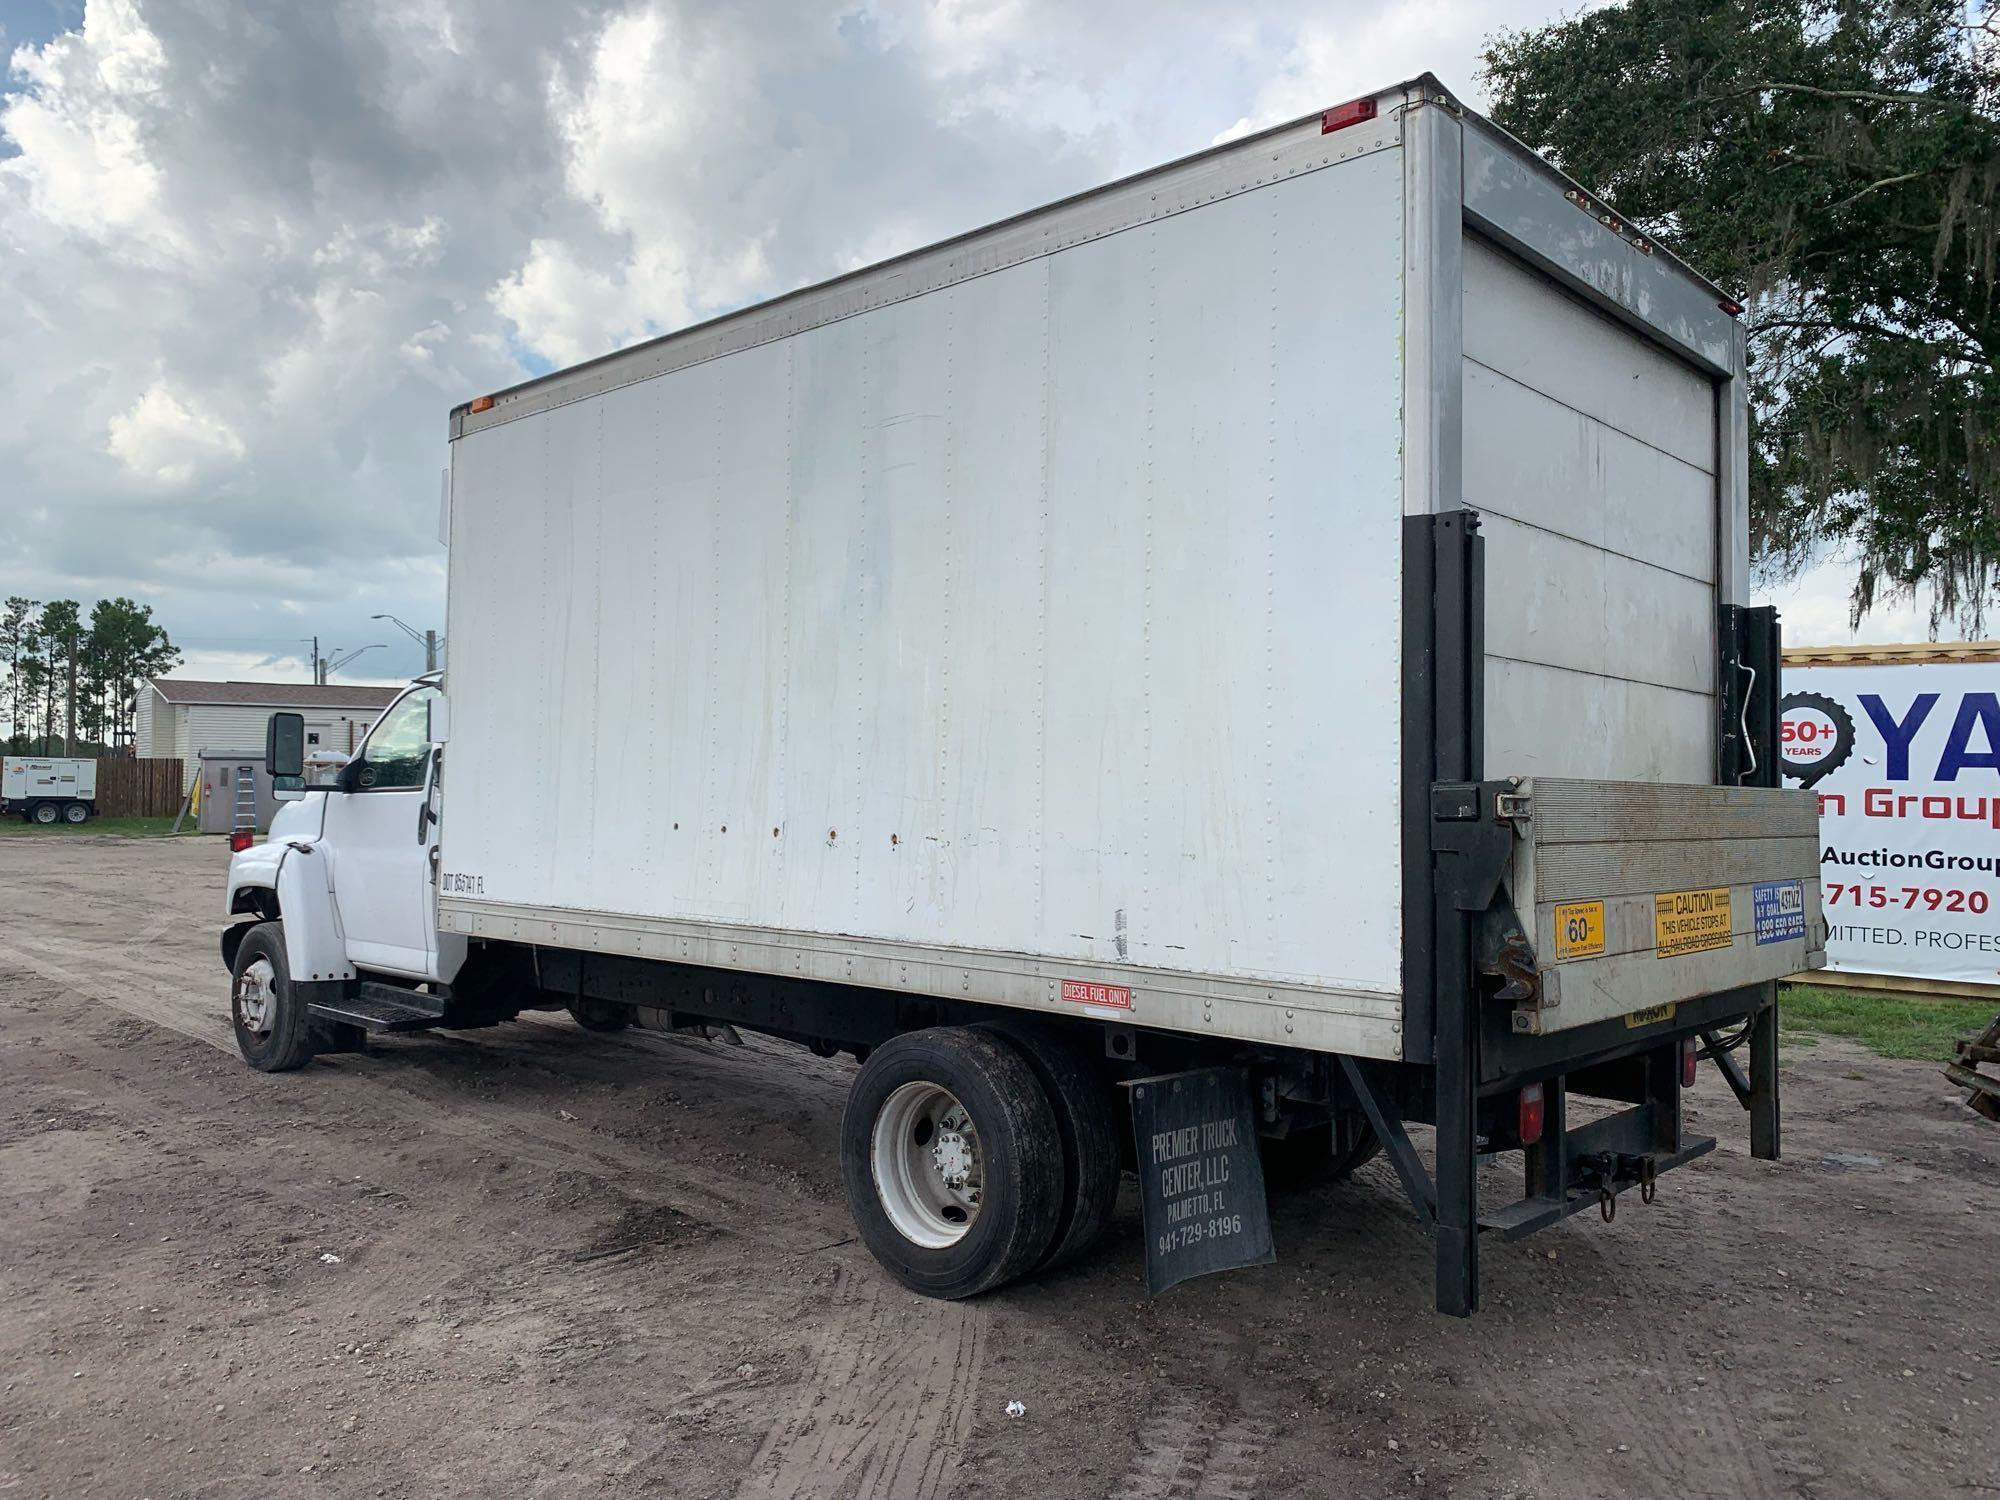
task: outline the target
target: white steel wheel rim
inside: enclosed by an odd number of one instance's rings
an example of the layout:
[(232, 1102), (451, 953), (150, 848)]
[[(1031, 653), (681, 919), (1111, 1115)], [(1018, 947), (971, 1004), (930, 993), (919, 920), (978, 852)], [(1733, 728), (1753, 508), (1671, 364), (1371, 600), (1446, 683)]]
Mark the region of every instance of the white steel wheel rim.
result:
[(907, 1239), (926, 1249), (945, 1249), (962, 1240), (978, 1216), (983, 1195), (983, 1151), (969, 1112), (950, 1091), (926, 1081), (905, 1083), (892, 1092), (877, 1113), (871, 1139), (871, 1168), (879, 1201), (891, 1224)]
[(239, 1021), (246, 1030), (256, 1035), (267, 1035), (271, 1029), (272, 1012), (275, 1002), (275, 972), (270, 960), (260, 957), (253, 960), (238, 977), (235, 990), (235, 1002)]

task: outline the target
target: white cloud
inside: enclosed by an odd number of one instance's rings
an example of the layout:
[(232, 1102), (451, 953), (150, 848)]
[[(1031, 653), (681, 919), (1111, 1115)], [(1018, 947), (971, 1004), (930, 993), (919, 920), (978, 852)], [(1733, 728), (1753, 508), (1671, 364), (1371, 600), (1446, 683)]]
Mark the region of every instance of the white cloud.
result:
[(161, 486), (184, 486), (197, 477), (245, 456), (245, 443), (226, 423), (177, 397), (164, 383), (154, 382), (132, 408), (113, 417), (108, 425), (107, 448), (136, 478)]
[(161, 96), (166, 67), (165, 52), (131, 0), (100, 0), (89, 7), (82, 30), (56, 37), (40, 49), (28, 45), (14, 51), (10, 67), (25, 87), (0, 102), (0, 130), (18, 146), (19, 154), (0, 163), (0, 189), (22, 195), (37, 216), (64, 231), (105, 243), (122, 242), (129, 251), (154, 255), (184, 251), (184, 243), (160, 214), (161, 171), (148, 154), (145, 138), (149, 117), (166, 105)]

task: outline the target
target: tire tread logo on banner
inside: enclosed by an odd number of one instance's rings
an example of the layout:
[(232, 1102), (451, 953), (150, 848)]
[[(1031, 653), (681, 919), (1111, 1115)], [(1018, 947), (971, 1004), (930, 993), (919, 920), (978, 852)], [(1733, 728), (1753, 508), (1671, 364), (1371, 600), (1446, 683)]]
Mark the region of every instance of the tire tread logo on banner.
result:
[(1785, 694), (1780, 703), (1781, 724), (1780, 755), (1782, 772), (1808, 789), (1844, 764), (1853, 752), (1856, 726), (1844, 705), (1832, 698), (1815, 692), (1799, 691)]

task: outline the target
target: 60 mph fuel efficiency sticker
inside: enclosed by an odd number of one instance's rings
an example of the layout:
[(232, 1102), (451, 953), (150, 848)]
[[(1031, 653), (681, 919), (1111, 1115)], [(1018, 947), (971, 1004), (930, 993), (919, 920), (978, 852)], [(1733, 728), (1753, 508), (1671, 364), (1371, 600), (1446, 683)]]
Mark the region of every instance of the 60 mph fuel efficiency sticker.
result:
[(1732, 943), (1731, 889), (1726, 887), (1655, 894), (1656, 957), (1666, 958), (1727, 947)]

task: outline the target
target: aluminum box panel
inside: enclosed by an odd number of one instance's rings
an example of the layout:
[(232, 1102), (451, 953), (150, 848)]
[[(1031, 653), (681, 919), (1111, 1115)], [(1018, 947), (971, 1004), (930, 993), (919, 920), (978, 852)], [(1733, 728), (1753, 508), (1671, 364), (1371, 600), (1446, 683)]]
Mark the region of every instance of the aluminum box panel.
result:
[(1133, 1019), (1394, 1056), (1400, 1011), (1399, 809), (1402, 163), (1395, 148), (1377, 150), (749, 348), (479, 428), (453, 444), (450, 806), (443, 832), (446, 928), (672, 956), (684, 942), (743, 966), (895, 984), (909, 968), (1003, 1003), (1049, 1004), (1052, 974), (1131, 984)]

